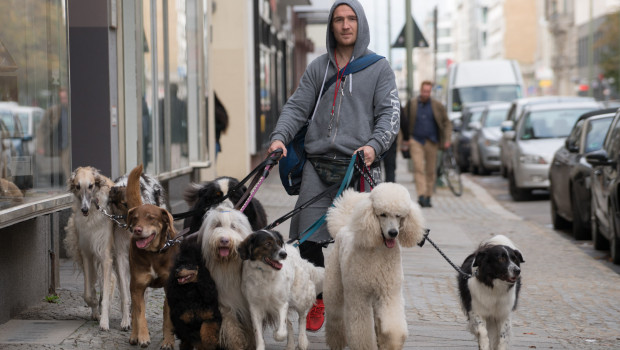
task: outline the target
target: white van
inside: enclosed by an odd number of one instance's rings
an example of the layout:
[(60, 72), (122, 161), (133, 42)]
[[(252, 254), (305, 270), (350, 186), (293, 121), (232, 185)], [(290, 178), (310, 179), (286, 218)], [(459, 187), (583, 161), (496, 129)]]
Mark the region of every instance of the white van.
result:
[(449, 77), (446, 98), (446, 105), (448, 109), (450, 121), (460, 117), (463, 104), (472, 102), (491, 101), (502, 101), (509, 102), (523, 96), (523, 80), (519, 65), (515, 60), (479, 60), (477, 61), (468, 61), (454, 64), (450, 66)]

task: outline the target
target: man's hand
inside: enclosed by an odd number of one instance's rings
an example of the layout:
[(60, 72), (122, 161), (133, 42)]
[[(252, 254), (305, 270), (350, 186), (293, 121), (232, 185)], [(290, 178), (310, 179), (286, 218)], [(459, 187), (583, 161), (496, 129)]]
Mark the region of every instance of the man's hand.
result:
[(364, 155), (365, 165), (369, 166), (373, 163), (376, 157), (375, 149), (370, 146), (366, 145), (361, 147), (356, 150), (355, 150), (354, 154), (355, 154), (359, 151), (363, 151)]
[(446, 141), (444, 145), (444, 149), (446, 149), (450, 148), (451, 144), (450, 141)]
[(287, 150), (285, 146), (282, 141), (278, 140), (274, 140), (270, 145), (269, 149), (268, 149), (267, 153), (270, 154), (276, 150), (277, 149), (282, 149), (282, 157), (286, 157), (287, 155)]

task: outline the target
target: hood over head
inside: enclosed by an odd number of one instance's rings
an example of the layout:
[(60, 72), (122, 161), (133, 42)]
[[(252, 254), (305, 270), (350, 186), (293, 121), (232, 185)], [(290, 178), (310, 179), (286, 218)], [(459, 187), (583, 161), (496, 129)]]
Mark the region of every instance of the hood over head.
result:
[(334, 58), (335, 54), (336, 40), (332, 31), (332, 22), (333, 14), (336, 8), (341, 5), (347, 5), (353, 9), (357, 16), (357, 38), (354, 47), (352, 58), (352, 60), (361, 56), (365, 53), (370, 42), (370, 33), (368, 23), (362, 5), (356, 0), (336, 0), (334, 3), (329, 12), (328, 23), (326, 37), (326, 44), (330, 62), (336, 67)]

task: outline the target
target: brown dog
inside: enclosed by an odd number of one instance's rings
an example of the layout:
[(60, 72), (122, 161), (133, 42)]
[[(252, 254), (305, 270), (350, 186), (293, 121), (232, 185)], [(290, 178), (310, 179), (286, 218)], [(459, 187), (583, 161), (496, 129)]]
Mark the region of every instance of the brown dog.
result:
[[(142, 171), (142, 164), (131, 171), (128, 180), (126, 193), (129, 209), (127, 223), (132, 233), (131, 246), (129, 254), (130, 270), (131, 277), (130, 281), (132, 330), (129, 342), (133, 345), (139, 344), (143, 347), (150, 345), (150, 338), (145, 315), (145, 302), (144, 295), (147, 287), (156, 288), (163, 288), (167, 282), (178, 248), (174, 246), (164, 251), (160, 252), (167, 240), (175, 238), (176, 232), (174, 228), (172, 215), (166, 210), (152, 204), (142, 204), (141, 199), (139, 182)], [(174, 338), (173, 327), (170, 317), (170, 310), (166, 298), (164, 302), (163, 338), (162, 349), (172, 349), (174, 345)]]

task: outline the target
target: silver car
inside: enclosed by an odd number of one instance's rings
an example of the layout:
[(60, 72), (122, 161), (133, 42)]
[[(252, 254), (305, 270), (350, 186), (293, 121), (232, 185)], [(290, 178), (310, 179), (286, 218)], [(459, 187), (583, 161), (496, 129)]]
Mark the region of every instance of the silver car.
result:
[(518, 201), (527, 199), (533, 190), (538, 189), (548, 190), (549, 185), (548, 172), (555, 151), (562, 146), (579, 116), (587, 112), (599, 109), (599, 104), (595, 102), (569, 102), (528, 106), (524, 111), (522, 116), (517, 122), (515, 131), (506, 131), (504, 135), (514, 141), (515, 145), (513, 154), (510, 160), (508, 177), (509, 183), (509, 191), (514, 200)]
[[(528, 97), (516, 99), (511, 102), (511, 106), (501, 127), (502, 132), (515, 130), (515, 126), (522, 115), (524, 110), (528, 106), (553, 103), (576, 102), (595, 102), (594, 98), (589, 97), (567, 96), (539, 96), (535, 97)], [(504, 137), (501, 138), (499, 146), (500, 150), (500, 171), (503, 177), (506, 177), (511, 170), (509, 167), (509, 162), (512, 156), (514, 145), (514, 140), (507, 136), (511, 134), (504, 134)]]
[(479, 121), (469, 123), (470, 127), (475, 130), (472, 136), (471, 143), (471, 152), (470, 171), (474, 174), (486, 175), (493, 171), (499, 170), (500, 166), (500, 155), (499, 142), (502, 136), (500, 126), (506, 115), (511, 103), (494, 103), (485, 108)]

